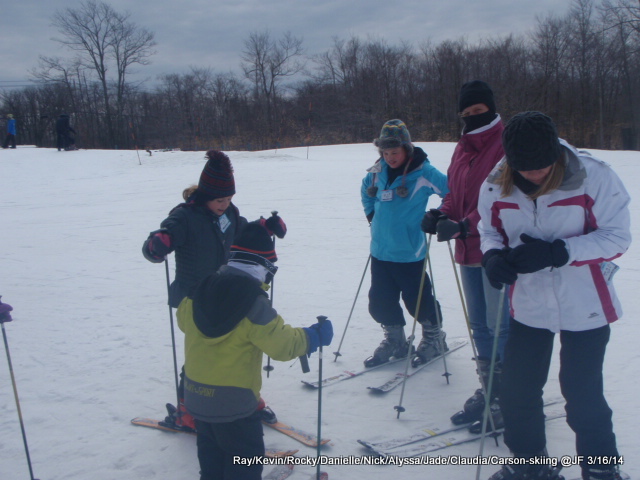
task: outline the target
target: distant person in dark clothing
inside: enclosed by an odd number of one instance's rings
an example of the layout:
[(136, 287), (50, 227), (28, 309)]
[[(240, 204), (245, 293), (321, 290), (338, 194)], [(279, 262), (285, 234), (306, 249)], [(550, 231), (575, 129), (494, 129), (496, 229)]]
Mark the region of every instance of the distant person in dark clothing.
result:
[(76, 131), (70, 126), (69, 115), (67, 114), (60, 114), (60, 115), (56, 122), (57, 143), (57, 147), (58, 151), (65, 150), (76, 150), (75, 143), (75, 139), (71, 137), (70, 133), (76, 134)]
[[(2, 147), (3, 149), (10, 148), (16, 149), (16, 120), (14, 119), (12, 114), (7, 114), (7, 135), (3, 143)], [(8, 145), (11, 144), (11, 147)]]

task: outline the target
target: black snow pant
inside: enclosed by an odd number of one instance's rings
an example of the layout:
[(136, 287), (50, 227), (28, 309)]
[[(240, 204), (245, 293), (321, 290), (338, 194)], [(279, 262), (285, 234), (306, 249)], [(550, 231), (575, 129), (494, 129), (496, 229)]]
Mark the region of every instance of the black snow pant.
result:
[(2, 148), (11, 148), (15, 149), (16, 147), (16, 138), (14, 134), (7, 134), (7, 135), (2, 146)]
[(233, 463), (234, 456), (245, 458), (262, 457), (266, 454), (263, 438), (263, 428), (259, 412), (254, 412), (251, 416), (230, 422), (224, 423), (210, 423), (196, 420), (198, 457), (200, 466), (200, 480), (261, 480), (263, 467), (260, 463), (249, 466)]
[[(516, 456), (527, 456), (536, 454), (546, 447), (545, 424), (543, 409), (543, 388), (547, 380), (553, 347), (554, 333), (546, 329), (532, 328), (511, 318), (503, 365), (500, 402), (505, 424), (504, 442)], [(612, 412), (605, 399), (603, 389), (603, 366), (605, 351), (610, 335), (609, 325), (595, 329), (577, 332), (560, 331), (560, 368), (559, 379), (562, 394), (566, 401), (567, 423), (576, 435), (576, 453), (580, 456), (606, 456), (618, 456), (612, 421)]]
[[(408, 312), (414, 317), (418, 299), (420, 283), (424, 265), (424, 261), (404, 263), (383, 261), (371, 257), (371, 285), (369, 293), (369, 312), (375, 321), (385, 326), (402, 326), (406, 324), (402, 308), (399, 303), (401, 297)], [(427, 323), (437, 327), (436, 305), (440, 313), (440, 306), (435, 300), (432, 294), (429, 276), (425, 272), (425, 279), (418, 320), (421, 323)]]

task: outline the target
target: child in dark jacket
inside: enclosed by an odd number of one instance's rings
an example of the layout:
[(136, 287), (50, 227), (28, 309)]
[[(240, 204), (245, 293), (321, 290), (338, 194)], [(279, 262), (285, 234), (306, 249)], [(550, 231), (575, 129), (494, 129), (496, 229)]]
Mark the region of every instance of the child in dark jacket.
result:
[[(206, 153), (207, 162), (201, 174), (197, 188), (187, 188), (183, 194), (185, 202), (175, 207), (161, 224), (161, 229), (151, 232), (141, 248), (146, 259), (154, 263), (162, 263), (166, 255), (175, 251), (176, 270), (174, 279), (169, 289), (169, 305), (174, 308), (192, 291), (201, 280), (214, 273), (227, 261), (232, 243), (237, 236), (248, 223), (240, 214), (238, 209), (231, 201), (236, 192), (233, 168), (227, 155), (219, 151), (211, 150)], [(265, 227), (269, 234), (283, 238), (286, 233), (286, 225), (280, 217), (275, 214), (267, 219), (262, 218), (255, 221)], [(187, 413), (183, 405), (179, 405), (176, 415), (169, 416), (166, 421), (174, 421), (178, 427), (196, 428), (192, 418)], [(179, 390), (179, 398), (184, 398), (182, 375)], [(265, 409), (264, 414), (273, 416), (269, 409)]]
[(286, 361), (314, 352), (320, 345), (329, 345), (333, 335), (331, 322), (327, 320), (307, 328), (294, 328), (288, 325), (270, 304), (266, 291), (277, 269), (273, 263), (277, 260), (273, 241), (264, 227), (253, 222), (245, 228), (231, 248), (231, 255), (228, 263), (199, 283), (193, 293), (182, 301), (178, 309), (178, 325), (185, 334), (185, 405), (196, 420), (198, 455), (201, 471), (201, 480), (225, 479), (244, 480), (260, 480), (262, 464), (250, 466), (234, 461), (234, 457), (251, 458), (265, 455), (262, 427), (258, 408), (262, 378), (262, 362), (263, 352), (275, 360)]

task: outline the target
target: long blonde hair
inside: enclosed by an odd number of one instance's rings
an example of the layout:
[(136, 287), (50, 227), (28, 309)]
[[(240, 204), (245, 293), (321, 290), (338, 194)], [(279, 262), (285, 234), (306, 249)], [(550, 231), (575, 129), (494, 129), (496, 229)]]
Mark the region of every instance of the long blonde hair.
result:
[[(565, 174), (566, 166), (563, 155), (554, 163), (548, 175), (538, 189), (527, 196), (532, 200), (536, 199), (559, 188), (561, 185)], [(496, 182), (501, 188), (501, 197), (503, 198), (512, 194), (514, 186), (514, 174), (517, 172), (505, 162), (501, 168), (498, 176)]]

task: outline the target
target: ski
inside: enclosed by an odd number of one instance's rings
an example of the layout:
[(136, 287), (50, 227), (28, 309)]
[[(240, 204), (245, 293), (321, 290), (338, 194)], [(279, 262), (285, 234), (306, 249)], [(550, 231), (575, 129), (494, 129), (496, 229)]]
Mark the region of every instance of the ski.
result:
[[(469, 422), (458, 425), (437, 426), (429, 425), (419, 428), (416, 433), (407, 436), (378, 441), (373, 441), (357, 440), (357, 442), (371, 450), (381, 450), (386, 451), (439, 436), (446, 435), (469, 427), (474, 422)], [(544, 406), (548, 407), (565, 401), (561, 398), (557, 398), (545, 402)]]
[[(274, 423), (269, 423), (263, 422), (263, 424), (280, 432), (310, 447), (318, 447), (317, 436), (306, 432), (281, 422), (278, 421)], [(321, 445), (329, 443), (331, 439), (321, 439)]]
[[(482, 438), (482, 435), (470, 433), (466, 430), (460, 430), (449, 436), (442, 435), (428, 441), (406, 445), (402, 448), (393, 448), (388, 450), (378, 449), (371, 449), (372, 451), (381, 456), (413, 457), (422, 455), (443, 449), (476, 441)], [(566, 413), (562, 410), (547, 412), (545, 421), (566, 417)], [(495, 432), (486, 434), (488, 436), (502, 433), (503, 428)]]
[(292, 464), (285, 465), (278, 465), (265, 476), (264, 475), (263, 480), (283, 480), (289, 477), (293, 473), (294, 465)]
[[(185, 433), (194, 436), (196, 435), (196, 431), (189, 429), (182, 429), (170, 426), (168, 423), (154, 419), (142, 417), (137, 417), (131, 420), (131, 424), (163, 431), (175, 433)], [(290, 450), (281, 450), (267, 449), (266, 456), (272, 458), (277, 458), (291, 456), (300, 451), (296, 449)]]
[[(366, 387), (376, 393), (387, 393), (401, 384), (406, 376), (407, 378), (411, 377), (426, 367), (442, 358), (442, 354), (429, 361), (414, 368), (412, 367), (406, 375), (403, 372), (396, 373), (394, 377), (380, 386), (374, 387)], [(461, 338), (451, 338), (447, 343), (448, 349), (444, 355), (447, 355), (461, 348), (467, 344), (468, 340)]]
[[(351, 379), (364, 374), (389, 365), (406, 359), (406, 357), (396, 359), (395, 357), (388, 362), (373, 367), (358, 369), (360, 370), (345, 370), (335, 375), (322, 379), (322, 386), (325, 387), (346, 380)], [(302, 380), (301, 382), (305, 385), (316, 389), (320, 386), (318, 381), (310, 381)]]

